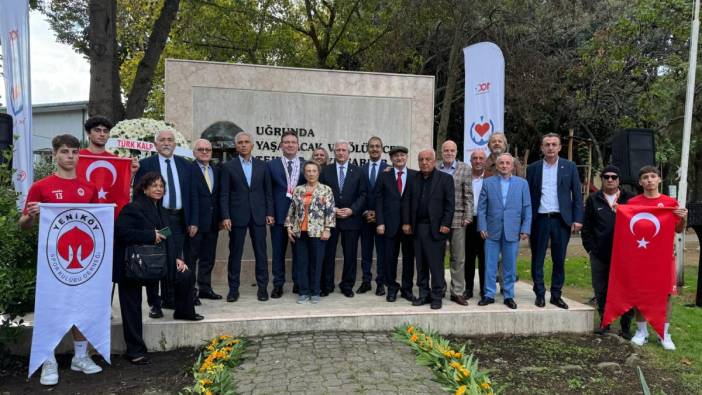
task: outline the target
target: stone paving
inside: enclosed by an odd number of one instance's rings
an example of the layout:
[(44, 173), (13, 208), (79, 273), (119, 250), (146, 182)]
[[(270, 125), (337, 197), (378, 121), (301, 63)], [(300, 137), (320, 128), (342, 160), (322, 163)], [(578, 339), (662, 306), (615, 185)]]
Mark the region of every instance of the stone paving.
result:
[(391, 334), (367, 332), (308, 332), (249, 338), (246, 354), (241, 365), (233, 372), (238, 393), (245, 394), (413, 394), (445, 394), (437, 382), (432, 381), (433, 375), (430, 369), (416, 364), (415, 356), (410, 347), (392, 339)]

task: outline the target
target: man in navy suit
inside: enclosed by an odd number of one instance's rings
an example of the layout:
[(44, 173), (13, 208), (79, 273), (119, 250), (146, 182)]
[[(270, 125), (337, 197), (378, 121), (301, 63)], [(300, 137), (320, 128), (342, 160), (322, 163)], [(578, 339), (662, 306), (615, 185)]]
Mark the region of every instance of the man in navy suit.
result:
[[(284, 225), (291, 202), (292, 193), (295, 187), (305, 183), (303, 171), (304, 158), (298, 157), (299, 142), (297, 134), (292, 131), (286, 131), (282, 134), (280, 146), (284, 156), (268, 161), (267, 166), (271, 177), (275, 222), (271, 228), (273, 289), (271, 293), (271, 298), (280, 298), (283, 294), (283, 286), (285, 282), (285, 258), (288, 241), (287, 232)], [(293, 292), (297, 292), (295, 243), (291, 244), (292, 254), (292, 268)]]
[[(196, 208), (199, 226), (197, 232), (190, 240), (190, 260), (193, 264), (193, 270), (197, 269), (198, 298), (218, 300), (223, 298), (214, 292), (211, 285), (211, 273), (215, 264), (216, 250), (219, 228), (219, 182), (220, 170), (212, 165), (212, 145), (207, 139), (199, 139), (195, 141), (193, 150), (196, 160), (192, 165), (193, 177), (193, 186), (198, 196), (199, 204)], [(199, 299), (196, 299), (196, 304), (199, 304)]]
[(426, 149), (419, 152), (418, 157), (420, 171), (415, 175), (411, 185), (409, 202), (405, 201), (403, 208), (403, 231), (414, 234), (414, 245), (417, 271), (417, 283), (419, 290), (419, 296), (413, 302), (414, 307), (430, 303), (432, 309), (440, 309), (445, 285), (444, 272), (444, 255), (446, 242), (449, 236), (455, 208), (455, 190), (453, 177), (436, 169), (436, 152), (432, 149)]
[(330, 187), (334, 195), (336, 218), (336, 227), (332, 228), (331, 235), (326, 247), (322, 275), (320, 296), (326, 296), (334, 290), (334, 272), (337, 242), (340, 235), (344, 258), (342, 277), (339, 287), (343, 295), (350, 298), (354, 296), (353, 288), (356, 278), (358, 241), (362, 225), (362, 214), (365, 207), (367, 190), (367, 184), (365, 176), (359, 167), (349, 162), (349, 143), (345, 141), (337, 141), (334, 147), (335, 161), (331, 164), (324, 167), (320, 178), (320, 182)]
[(553, 264), (550, 303), (564, 309), (569, 308), (560, 295), (565, 280), (564, 265), (567, 247), (571, 232), (577, 232), (582, 227), (583, 217), (583, 205), (580, 181), (576, 166), (573, 162), (558, 157), (562, 146), (560, 136), (550, 132), (542, 137), (541, 148), (544, 158), (528, 166), (527, 171), (527, 179), (530, 189), (532, 204), (533, 220), (530, 244), (532, 255), (531, 269), (533, 281), (533, 289), (536, 295), (536, 306), (545, 307), (544, 261), (549, 242), (551, 240), (551, 253)]
[(485, 277), (485, 294), (478, 303), (481, 307), (495, 302), (496, 284), (496, 278), (500, 253), (502, 257), (504, 279), (503, 277), (504, 304), (511, 309), (517, 308), (514, 298), (514, 283), (516, 279), (516, 262), (520, 240), (526, 240), (530, 232), (532, 212), (528, 184), (523, 178), (512, 175), (514, 164), (514, 158), (508, 153), (504, 153), (497, 156), (495, 162), (498, 175), (485, 179), (482, 187), (478, 205), (478, 230), (485, 241), (486, 270)]
[(230, 232), (228, 268), (228, 277), (229, 291), (227, 297), (227, 302), (236, 302), (239, 296), (241, 261), (247, 228), (254, 249), (256, 281), (258, 288), (257, 297), (259, 301), (268, 301), (267, 287), (268, 283), (268, 275), (266, 241), (266, 225), (272, 225), (274, 221), (272, 191), (270, 176), (265, 162), (252, 157), (253, 139), (248, 132), (239, 132), (235, 137), (235, 144), (238, 152), (238, 156), (225, 163), (222, 168), (220, 198), (220, 209), (223, 227)]
[(372, 136), (368, 141), (369, 162), (365, 163), (361, 168), (363, 174), (367, 177), (368, 185), (368, 189), (366, 209), (363, 214), (364, 221), (361, 236), (362, 258), (362, 267), (363, 277), (361, 286), (357, 289), (357, 293), (363, 293), (371, 291), (373, 251), (375, 244), (376, 254), (376, 295), (381, 296), (385, 295), (384, 282), (384, 245), (382, 236), (376, 234), (376, 195), (375, 190), (379, 176), (389, 166), (381, 160), (383, 149), (383, 144), (381, 139), (376, 136)]
[[(192, 164), (185, 159), (174, 155), (176, 145), (174, 132), (165, 129), (157, 134), (154, 141), (158, 154), (140, 160), (138, 170), (133, 181), (133, 185), (137, 185), (141, 177), (149, 172), (159, 172), (166, 181), (166, 189), (162, 200), (163, 206), (169, 212), (169, 222), (176, 250), (188, 251), (188, 239), (196, 234), (198, 230), (198, 223), (197, 208), (199, 204), (198, 197), (191, 185), (192, 177)], [(151, 308), (149, 315), (152, 318), (159, 318), (163, 316), (161, 307), (170, 309), (174, 307), (174, 293), (175, 267), (169, 268), (166, 278), (161, 281), (161, 294), (158, 293), (158, 286), (147, 286), (147, 301)]]
[[(389, 152), (393, 167), (391, 171), (385, 171), (379, 174), (375, 190), (376, 196), (376, 233), (381, 236), (381, 242), (384, 246), (384, 267), (383, 280), (387, 288), (386, 301), (395, 302), (399, 290), (402, 297), (411, 302), (413, 301), (412, 293), (414, 270), (414, 242), (412, 236), (402, 231), (402, 205), (409, 194), (405, 192), (410, 190), (408, 183), (414, 179), (416, 171), (406, 167), (408, 148), (401, 146), (396, 146)], [(403, 261), (402, 265), (402, 286), (396, 282), (397, 272), (397, 264), (400, 248), (402, 248)]]

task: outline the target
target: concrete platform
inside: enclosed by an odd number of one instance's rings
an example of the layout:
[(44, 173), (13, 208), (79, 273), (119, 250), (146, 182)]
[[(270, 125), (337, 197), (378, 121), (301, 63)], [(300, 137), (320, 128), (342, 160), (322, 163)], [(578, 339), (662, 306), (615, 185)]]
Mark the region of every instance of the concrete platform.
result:
[[(151, 351), (163, 351), (183, 347), (200, 345), (213, 336), (224, 334), (255, 336), (294, 332), (325, 331), (388, 331), (404, 323), (411, 323), (436, 330), (443, 334), (466, 335), (479, 335), (502, 334), (525, 335), (557, 333), (587, 333), (593, 330), (594, 311), (592, 307), (566, 299), (571, 309), (563, 310), (549, 304), (544, 308), (536, 308), (530, 284), (517, 283), (515, 300), (518, 305), (518, 310), (511, 310), (502, 304), (502, 298), (498, 297), (495, 304), (484, 307), (477, 306), (477, 298), (470, 299), (468, 307), (458, 305), (445, 298), (441, 310), (431, 310), (428, 305), (415, 307), (401, 297), (394, 303), (388, 303), (384, 297), (376, 296), (373, 291), (350, 298), (344, 297), (338, 290), (317, 304), (298, 305), (289, 285), (285, 287), (283, 298), (260, 302), (256, 300), (256, 287), (246, 282), (242, 282), (239, 301), (230, 304), (223, 300), (202, 300), (202, 305), (195, 309), (206, 318), (202, 322), (172, 320), (172, 310), (164, 310), (165, 318), (150, 320), (144, 294), (144, 340)], [(118, 302), (116, 297), (113, 306), (112, 349), (114, 353), (122, 353), (124, 346)], [(31, 331), (28, 327), (25, 346), (15, 351), (28, 354)], [(215, 291), (226, 296), (226, 284), (215, 284)], [(60, 346), (60, 350), (68, 350), (70, 343), (66, 337)], [(31, 326), (32, 318), (31, 314), (24, 319)]]

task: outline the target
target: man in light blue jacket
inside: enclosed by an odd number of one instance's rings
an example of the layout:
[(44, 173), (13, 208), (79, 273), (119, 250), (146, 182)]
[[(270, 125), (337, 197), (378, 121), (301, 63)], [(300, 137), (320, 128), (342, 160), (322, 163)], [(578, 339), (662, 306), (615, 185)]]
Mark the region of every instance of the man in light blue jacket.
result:
[(478, 230), (485, 241), (485, 257), (486, 261), (485, 284), (485, 294), (478, 304), (484, 306), (495, 302), (496, 278), (499, 256), (501, 252), (504, 272), (504, 304), (513, 310), (517, 308), (514, 298), (514, 284), (516, 277), (516, 261), (520, 239), (526, 240), (530, 233), (532, 214), (529, 187), (525, 179), (511, 175), (514, 164), (514, 159), (509, 153), (503, 153), (496, 158), (497, 162), (496, 166), (498, 174), (485, 180), (480, 194), (478, 206)]

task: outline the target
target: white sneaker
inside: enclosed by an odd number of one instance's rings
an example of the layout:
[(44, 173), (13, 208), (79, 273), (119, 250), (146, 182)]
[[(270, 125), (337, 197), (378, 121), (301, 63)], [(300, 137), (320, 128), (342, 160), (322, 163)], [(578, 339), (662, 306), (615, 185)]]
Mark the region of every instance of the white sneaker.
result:
[(71, 370), (75, 371), (79, 371), (88, 374), (93, 374), (101, 372), (102, 368), (98, 365), (94, 363), (94, 362), (90, 357), (86, 355), (86, 356), (79, 358), (73, 356), (71, 363)]
[(638, 346), (643, 346), (648, 340), (648, 334), (644, 332), (641, 332), (637, 330), (635, 334), (631, 339), (632, 343)]
[(45, 385), (56, 385), (59, 379), (58, 370), (58, 364), (54, 361), (47, 361), (43, 363), (40, 380), (40, 384)]
[(676, 350), (675, 344), (674, 344), (670, 335), (671, 334), (665, 334), (664, 338), (661, 339), (659, 336), (659, 339), (661, 344), (665, 350), (673, 351)]

